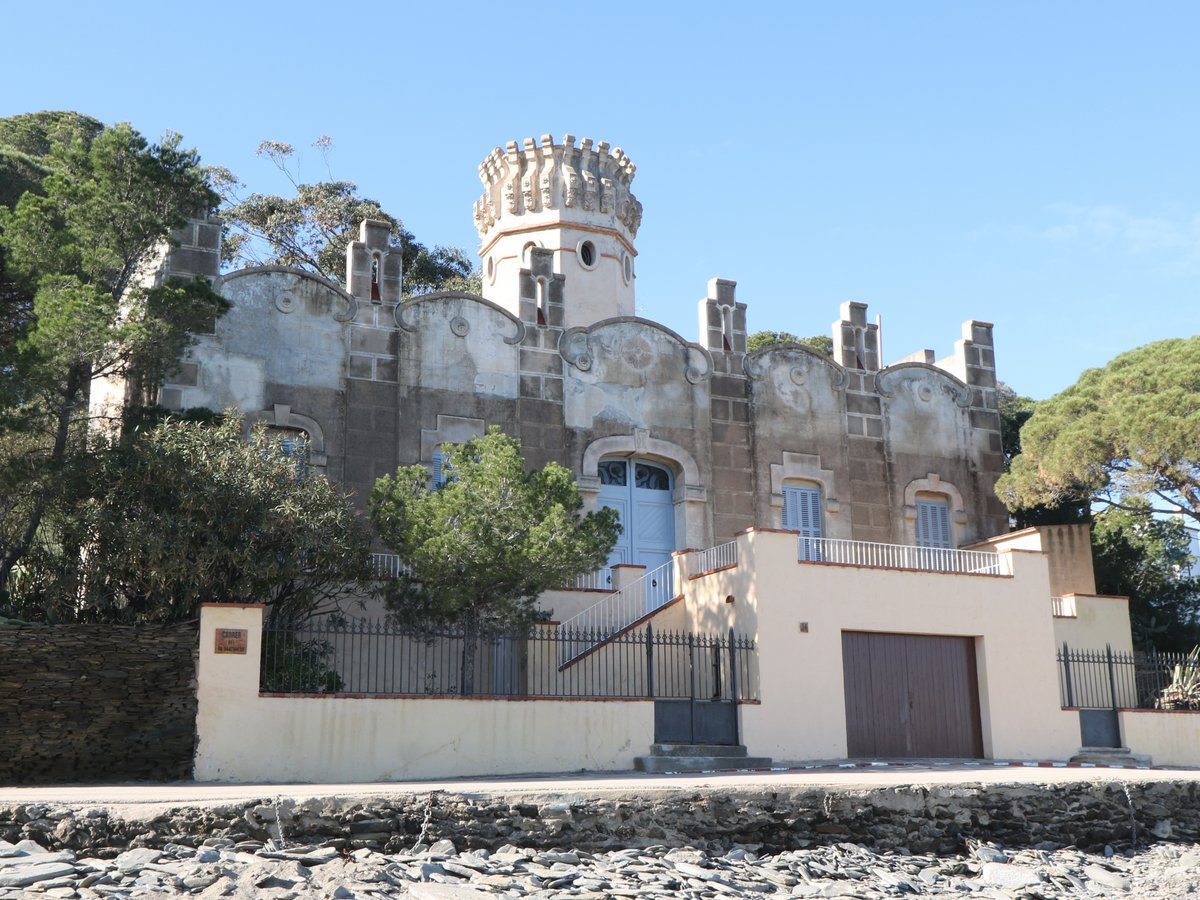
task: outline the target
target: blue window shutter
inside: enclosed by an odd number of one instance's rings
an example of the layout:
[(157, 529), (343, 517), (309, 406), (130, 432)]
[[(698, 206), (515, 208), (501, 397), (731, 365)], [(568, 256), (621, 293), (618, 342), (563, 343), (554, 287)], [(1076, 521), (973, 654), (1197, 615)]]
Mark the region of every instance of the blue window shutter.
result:
[(917, 500), (917, 545), (922, 547), (941, 548), (952, 548), (947, 502), (941, 501)]
[(795, 487), (785, 487), (783, 492), (784, 498), (784, 506), (783, 527), (801, 532), (806, 537), (822, 537), (822, 521), (820, 492), (819, 488)]
[(784, 500), (783, 527), (786, 529), (799, 530), (799, 525), (800, 515), (799, 515), (797, 491), (791, 488), (785, 488), (783, 492)]
[(800, 549), (801, 559), (816, 561), (822, 559), (819, 541), (804, 540), (822, 538), (822, 525), (821, 496), (819, 488), (801, 487), (785, 487), (783, 492), (784, 496), (784, 528), (800, 532)]
[(445, 483), (444, 455), (440, 449), (434, 449), (432, 458), (433, 468), (431, 484), (431, 488), (435, 489), (441, 486)]

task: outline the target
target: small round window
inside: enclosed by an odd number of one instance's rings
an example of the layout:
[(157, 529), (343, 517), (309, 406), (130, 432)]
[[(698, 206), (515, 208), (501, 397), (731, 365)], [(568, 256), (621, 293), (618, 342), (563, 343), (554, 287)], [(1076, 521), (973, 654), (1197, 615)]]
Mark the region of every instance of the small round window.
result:
[(622, 269), (623, 278), (626, 284), (630, 282), (632, 278), (633, 271), (632, 258), (627, 254), (623, 254)]
[(592, 269), (596, 266), (598, 259), (598, 254), (594, 244), (588, 240), (584, 240), (577, 246), (578, 258), (582, 266), (587, 269)]
[(486, 269), (489, 282), (494, 282), (495, 276), (495, 263), (493, 257), (489, 256), (487, 260)]

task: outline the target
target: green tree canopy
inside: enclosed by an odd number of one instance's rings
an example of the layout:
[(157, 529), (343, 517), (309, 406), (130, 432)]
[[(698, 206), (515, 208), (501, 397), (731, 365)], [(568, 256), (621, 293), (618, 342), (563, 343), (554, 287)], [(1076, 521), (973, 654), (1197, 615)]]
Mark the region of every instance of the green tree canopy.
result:
[(0, 348), (0, 427), (4, 432), (3, 448), (21, 447), (18, 457), (0, 461), (0, 489), (8, 515), (0, 524), (0, 591), (4, 591), (11, 569), (30, 548), (71, 454), (83, 446), (91, 385), (100, 377), (123, 379), (144, 402), (157, 387), (164, 369), (178, 359), (192, 329), (223, 311), (226, 304), (203, 279), (148, 284), (148, 276), (173, 229), (216, 202), (194, 152), (182, 149), (177, 134), (152, 145), (126, 123), (102, 130), (87, 142), (51, 143), (46, 175), (36, 191), (26, 191), (11, 209), (0, 209), (0, 244), (6, 276), (32, 300), (12, 342)]
[(616, 513), (608, 509), (582, 514), (582, 499), (569, 471), (554, 463), (526, 472), (518, 441), (494, 427), (486, 435), (446, 449), (447, 482), (431, 490), (429, 473), (422, 465), (404, 467), (378, 480), (370, 501), (371, 519), (384, 543), (399, 555), (408, 571), (393, 585), (390, 602), (397, 616), (405, 621), (456, 623), (483, 630), (519, 629), (538, 619), (537, 599), (544, 591), (568, 584), (580, 575), (603, 566), (620, 532)]
[(1158, 513), (1180, 513), (1200, 523), (1200, 336), (1156, 342), (1120, 355), (1103, 368), (1085, 370), (1075, 385), (1041, 404), (1021, 431), (1021, 453), (996, 486), (997, 493), (1010, 509), (1082, 498), (1149, 517)]
[(1189, 556), (1189, 538), (1180, 518), (1164, 519), (1121, 508), (1108, 508), (1095, 517), (1091, 536), (1098, 593), (1128, 596), (1134, 643), (1141, 648), (1185, 652), (1200, 643), (1200, 580), (1187, 574), (1195, 561)]
[(832, 356), (833, 348), (833, 342), (830, 336), (818, 335), (802, 338), (785, 331), (772, 331), (762, 330), (750, 334), (747, 339), (747, 352), (751, 353), (769, 346), (792, 344), (800, 344), (815, 348), (828, 356)]
[(57, 154), (77, 143), (86, 148), (103, 129), (103, 124), (92, 118), (75, 112), (61, 111), (45, 111), (0, 118), (0, 206), (12, 208), (26, 191), (40, 192), (41, 182), (51, 172)]
[[(1021, 430), (1033, 415), (1038, 403), (1030, 397), (1019, 395), (1002, 381), (998, 386), (998, 400), (1001, 428), (1001, 438), (1005, 472), (1011, 471), (1013, 460), (1021, 454)], [(1051, 505), (1039, 504), (1027, 507), (1023, 506), (1010, 509), (1014, 525), (1018, 529), (1036, 525), (1084, 523), (1091, 521), (1090, 502), (1086, 496), (1061, 497), (1058, 503)]]
[(69, 475), (71, 499), (54, 520), (55, 541), (41, 543), (23, 560), (13, 580), (9, 613), (30, 620), (109, 622), (181, 621), (196, 617), (203, 601), (268, 603), (272, 615), (295, 619), (339, 611), (372, 583), (369, 529), (355, 513), (347, 497), (321, 476), (304, 469), (302, 447), (289, 453), (268, 432), (258, 431), (247, 442), (240, 419), (232, 415), (218, 425), (169, 420), (117, 444), (74, 457)]
[[(42, 183), (69, 148), (76, 144), (86, 148), (104, 126), (96, 120), (73, 112), (37, 112), (0, 119), (0, 208), (12, 209), (26, 192), (42, 193)], [(11, 349), (31, 322), (33, 313), (33, 285), (18, 282), (17, 273), (6, 264), (4, 250), (0, 244), (0, 353)]]
[[(258, 146), (258, 154), (267, 156), (295, 187), (295, 197), (255, 193), (242, 197), (244, 186), (228, 169), (211, 169), (223, 202), (221, 213), (226, 227), (222, 250), (226, 262), (235, 265), (284, 265), (308, 270), (339, 284), (344, 283), (346, 247), (357, 237), (360, 221), (370, 219), (389, 223), (391, 246), (402, 250), (405, 295), (410, 296), (444, 290), (481, 292), (481, 277), (465, 250), (447, 247), (426, 248), (375, 200), (361, 196), (354, 182), (332, 180), (302, 183), (288, 165), (296, 153), (293, 145), (267, 140)], [(333, 141), (324, 136), (313, 144), (327, 156)]]

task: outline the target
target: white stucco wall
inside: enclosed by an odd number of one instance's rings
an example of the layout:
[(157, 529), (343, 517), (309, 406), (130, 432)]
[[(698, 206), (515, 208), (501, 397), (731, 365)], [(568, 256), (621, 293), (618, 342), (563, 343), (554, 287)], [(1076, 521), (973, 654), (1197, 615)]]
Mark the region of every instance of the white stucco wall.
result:
[(1061, 646), (1065, 641), (1072, 650), (1102, 650), (1109, 644), (1114, 651), (1127, 654), (1133, 652), (1128, 603), (1128, 598), (1119, 596), (1068, 594), (1063, 598), (1068, 602), (1073, 602), (1076, 613), (1075, 617), (1057, 617), (1053, 619), (1056, 644)]
[[(545, 772), (629, 770), (635, 756), (645, 754), (653, 738), (653, 704), (645, 701), (591, 701), (347, 698), (258, 695), (262, 608), (254, 606), (207, 605), (201, 613), (197, 731), (198, 743), (193, 777), (202, 781), (247, 782), (363, 782)], [(250, 643), (244, 656), (214, 653), (216, 628), (247, 628)]]
[(739, 536), (739, 565), (734, 569), (689, 581), (687, 604), (697, 627), (733, 625), (739, 632), (755, 633), (759, 649), (762, 704), (742, 706), (742, 735), (751, 753), (786, 761), (845, 757), (847, 752), (841, 633), (850, 630), (975, 637), (985, 755), (995, 758), (1064, 759), (1078, 751), (1079, 737), (1076, 714), (1061, 710), (1058, 696), (1054, 632), (1049, 612), (1046, 561), (1041, 554), (1013, 552), (1013, 576), (976, 576), (798, 563), (794, 533), (754, 530)]
[(1135, 753), (1149, 755), (1154, 765), (1200, 767), (1200, 713), (1188, 711), (1122, 710), (1119, 715), (1122, 740), (1125, 746)]

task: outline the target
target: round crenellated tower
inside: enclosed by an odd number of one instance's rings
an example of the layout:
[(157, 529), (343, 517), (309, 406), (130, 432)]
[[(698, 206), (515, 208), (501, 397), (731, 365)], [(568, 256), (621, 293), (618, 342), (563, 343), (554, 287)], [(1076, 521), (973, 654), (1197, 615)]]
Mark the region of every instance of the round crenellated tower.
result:
[(478, 168), (484, 191), (474, 207), (474, 220), (480, 236), (484, 296), (531, 323), (565, 327), (588, 325), (606, 317), (634, 315), (635, 241), (643, 208), (629, 188), (636, 168), (622, 150), (584, 137), (577, 147), (574, 135), (565, 135), (559, 145), (547, 134), (494, 149)]

